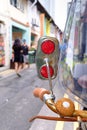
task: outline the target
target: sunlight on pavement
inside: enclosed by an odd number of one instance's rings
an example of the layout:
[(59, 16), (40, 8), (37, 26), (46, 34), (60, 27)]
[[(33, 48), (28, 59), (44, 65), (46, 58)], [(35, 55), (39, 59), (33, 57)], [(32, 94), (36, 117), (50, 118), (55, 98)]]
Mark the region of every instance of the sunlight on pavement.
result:
[[(64, 125), (64, 121), (57, 121), (57, 123), (55, 129), (56, 130), (63, 130)], [(73, 130), (76, 130), (77, 126), (78, 128), (78, 123), (76, 122), (74, 122), (73, 125)], [(78, 110), (79, 106), (78, 102), (74, 101), (75, 107), (76, 110), (77, 108)], [(68, 95), (66, 94), (63, 95), (65, 96), (63, 97), (68, 98)]]
[(13, 69), (9, 69), (5, 70), (1, 72), (0, 73), (1, 76), (6, 76), (6, 75), (14, 73), (16, 71)]
[(61, 121), (57, 122), (55, 130), (63, 130), (64, 122), (65, 121)]
[[(74, 101), (76, 111), (77, 110), (79, 109), (79, 105), (78, 102)], [(74, 122), (74, 130), (76, 130), (76, 129), (78, 126), (78, 122)]]

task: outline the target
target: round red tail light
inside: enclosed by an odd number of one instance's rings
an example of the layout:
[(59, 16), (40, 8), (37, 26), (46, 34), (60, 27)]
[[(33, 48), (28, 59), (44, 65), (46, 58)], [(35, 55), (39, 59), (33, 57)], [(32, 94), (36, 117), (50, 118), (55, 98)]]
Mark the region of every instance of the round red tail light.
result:
[[(48, 78), (47, 66), (45, 65), (41, 67), (40, 72), (41, 76), (45, 77), (43, 78)], [(53, 76), (54, 72), (53, 68), (50, 66), (49, 65), (50, 74), (51, 78)]]
[(50, 40), (47, 40), (43, 42), (41, 46), (42, 51), (46, 54), (50, 54), (54, 52), (55, 48), (55, 46), (54, 42)]

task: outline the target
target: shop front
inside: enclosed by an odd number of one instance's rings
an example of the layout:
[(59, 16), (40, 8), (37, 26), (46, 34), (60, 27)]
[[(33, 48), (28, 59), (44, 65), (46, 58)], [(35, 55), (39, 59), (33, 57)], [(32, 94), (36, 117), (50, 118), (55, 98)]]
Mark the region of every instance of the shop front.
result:
[(5, 25), (3, 21), (0, 21), (0, 68), (5, 66)]

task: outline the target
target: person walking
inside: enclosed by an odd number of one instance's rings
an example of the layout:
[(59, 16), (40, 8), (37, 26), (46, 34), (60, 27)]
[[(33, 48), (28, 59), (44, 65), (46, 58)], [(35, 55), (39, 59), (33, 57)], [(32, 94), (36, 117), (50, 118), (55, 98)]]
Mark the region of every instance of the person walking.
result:
[(26, 68), (26, 63), (28, 66), (29, 69), (29, 56), (28, 51), (29, 53), (29, 48), (27, 44), (25, 38), (23, 41), (23, 50), (24, 62), (24, 68)]
[(23, 50), (21, 44), (21, 40), (17, 38), (18, 39), (15, 39), (12, 49), (13, 49), (14, 57), (14, 62), (16, 74), (19, 76), (17, 77), (21, 77), (20, 72), (20, 71), (22, 67), (23, 61)]

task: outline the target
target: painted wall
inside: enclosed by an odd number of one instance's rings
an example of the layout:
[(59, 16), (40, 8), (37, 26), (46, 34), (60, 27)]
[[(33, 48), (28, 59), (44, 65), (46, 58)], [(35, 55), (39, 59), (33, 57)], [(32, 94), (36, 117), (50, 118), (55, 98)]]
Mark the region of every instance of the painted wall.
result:
[(46, 35), (49, 36), (50, 36), (50, 20), (46, 19)]
[[(9, 3), (9, 9), (8, 9), (10, 13), (10, 17), (26, 25), (28, 22), (28, 17), (26, 16), (28, 16), (26, 12), (26, 10), (23, 12), (19, 10), (21, 9), (18, 9), (13, 6)], [(24, 6), (27, 7), (27, 5), (26, 0)], [(25, 9), (26, 9), (26, 8), (25, 7)]]
[(44, 34), (44, 26), (45, 14), (43, 13), (41, 14), (40, 15), (40, 36), (43, 36)]

